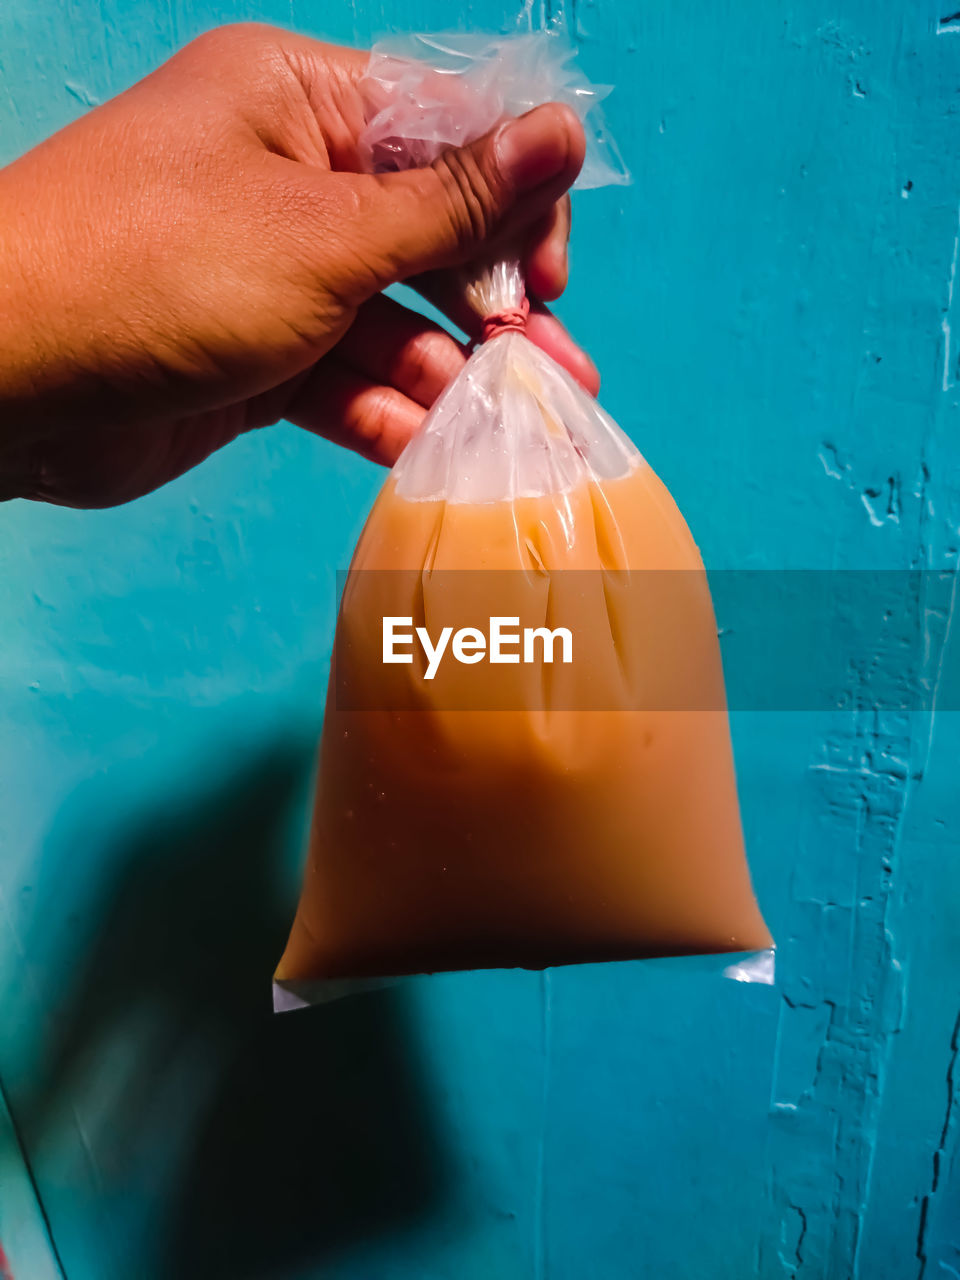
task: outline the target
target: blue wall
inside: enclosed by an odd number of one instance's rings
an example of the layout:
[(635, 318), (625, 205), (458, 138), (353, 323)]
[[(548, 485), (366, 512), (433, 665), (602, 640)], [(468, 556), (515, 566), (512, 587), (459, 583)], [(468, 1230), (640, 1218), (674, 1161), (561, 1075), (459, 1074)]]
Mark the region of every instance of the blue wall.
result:
[[(284, 425), (238, 443), (166, 489), (125, 509), (87, 514), (13, 502), (0, 510), (0, 1233), (17, 1280), (177, 1278), (384, 1280), (944, 1280), (960, 1277), (959, 1064), (960, 727), (954, 714), (737, 714), (734, 733), (748, 841), (758, 894), (781, 945), (776, 989), (726, 982), (714, 961), (691, 961), (446, 977), (276, 1020), (268, 1013), (269, 981), (295, 895), (333, 624), (334, 588), (382, 475), (369, 466)], [(960, 200), (960, 23), (947, 0), (724, 0), (709, 6), (581, 0), (568, 11), (588, 75), (618, 85), (607, 114), (637, 181), (632, 188), (577, 197), (572, 286), (559, 311), (602, 362), (604, 401), (672, 488), (711, 567), (955, 568), (960, 537), (958, 210)], [(371, 3), (37, 0), (0, 8), (0, 161), (131, 82), (205, 26), (251, 16), (359, 45), (395, 26), (443, 29), (451, 9), (437, 0)], [(462, 21), (489, 29), (513, 18), (496, 0), (475, 0)], [(931, 628), (935, 672), (946, 618)]]

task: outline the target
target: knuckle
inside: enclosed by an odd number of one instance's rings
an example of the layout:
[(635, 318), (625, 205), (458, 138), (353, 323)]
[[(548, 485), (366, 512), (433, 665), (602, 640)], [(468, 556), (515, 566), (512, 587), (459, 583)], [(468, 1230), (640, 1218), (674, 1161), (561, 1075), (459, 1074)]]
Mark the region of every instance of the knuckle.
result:
[(372, 390), (363, 398), (364, 402), (360, 410), (359, 433), (368, 445), (375, 445), (384, 438), (389, 429), (393, 408), (392, 397), (386, 388), (378, 388)]
[(400, 385), (401, 377), (407, 388), (407, 393), (422, 404), (429, 404), (437, 393), (444, 374), (452, 378), (464, 361), (459, 347), (452, 337), (436, 331), (417, 333), (410, 337), (399, 352), (390, 373), (395, 385)]
[(278, 42), (276, 29), (254, 22), (235, 22), (212, 28), (195, 37), (181, 52), (181, 56), (190, 60), (201, 75), (225, 68), (248, 79), (269, 81), (269, 75), (282, 67), (282, 48)]
[(421, 394), (429, 382), (430, 364), (428, 343), (424, 335), (415, 335), (408, 338), (397, 351), (388, 374), (392, 382), (399, 384), (402, 378), (410, 388), (408, 393)]
[(266, 28), (262, 25), (250, 22), (237, 22), (224, 24), (211, 28), (194, 38), (188, 46), (196, 50), (233, 50), (248, 47), (252, 41), (262, 39)]
[(200, 61), (205, 62), (235, 53), (241, 43), (240, 31), (243, 24), (228, 24), (207, 30), (196, 37), (185, 47), (184, 52)]
[(463, 248), (488, 238), (496, 226), (499, 200), (496, 192), (473, 152), (468, 150), (446, 152), (436, 161), (434, 167), (440, 181), (441, 190), (451, 227), (458, 245)]

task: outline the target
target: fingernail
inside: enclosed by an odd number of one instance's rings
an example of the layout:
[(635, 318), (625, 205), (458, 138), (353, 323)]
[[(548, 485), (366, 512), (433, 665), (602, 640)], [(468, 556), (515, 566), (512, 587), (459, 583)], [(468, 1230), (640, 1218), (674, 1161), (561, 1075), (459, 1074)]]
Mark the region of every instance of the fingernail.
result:
[(570, 165), (570, 151), (569, 124), (564, 109), (549, 104), (534, 109), (526, 114), (501, 126), (494, 140), (495, 155), (502, 174), (518, 191), (530, 190), (555, 177)]

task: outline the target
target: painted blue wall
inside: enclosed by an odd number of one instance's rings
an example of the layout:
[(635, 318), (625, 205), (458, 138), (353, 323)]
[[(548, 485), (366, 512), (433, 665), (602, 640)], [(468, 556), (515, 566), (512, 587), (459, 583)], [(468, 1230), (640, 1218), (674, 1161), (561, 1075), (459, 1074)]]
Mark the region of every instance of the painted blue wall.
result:
[[(17, 1280), (161, 1278), (388, 1280), (945, 1280), (960, 1277), (960, 935), (956, 921), (960, 887), (959, 726), (955, 714), (737, 714), (733, 729), (755, 885), (781, 946), (776, 989), (729, 983), (710, 960), (447, 977), (283, 1019), (270, 1017), (267, 986), (295, 895), (333, 625), (334, 588), (382, 475), (367, 465), (284, 425), (238, 443), (166, 489), (124, 509), (85, 514), (14, 502), (0, 510), (0, 1234)], [(712, 567), (955, 568), (960, 535), (958, 208), (960, 204), (960, 23), (947, 0), (722, 0), (711, 6), (579, 0), (569, 19), (589, 75), (618, 85), (608, 116), (637, 180), (632, 188), (578, 197), (571, 288), (559, 311), (602, 362), (604, 401), (672, 488)], [(35, 0), (0, 8), (0, 161), (141, 76), (201, 28), (249, 16), (360, 45), (396, 26), (443, 29), (451, 9), (437, 0), (344, 1)], [(462, 23), (496, 28), (514, 16), (499, 0), (474, 0)]]

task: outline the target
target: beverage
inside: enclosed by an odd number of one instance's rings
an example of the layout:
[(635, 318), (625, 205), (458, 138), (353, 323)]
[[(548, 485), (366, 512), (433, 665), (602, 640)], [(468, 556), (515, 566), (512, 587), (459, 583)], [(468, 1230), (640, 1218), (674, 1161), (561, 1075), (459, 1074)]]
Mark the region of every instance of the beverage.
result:
[[(341, 606), (306, 876), (297, 915), (276, 978), (287, 982), (488, 967), (526, 967), (671, 954), (758, 950), (772, 944), (753, 895), (743, 846), (716, 628), (701, 558), (681, 514), (653, 471), (637, 456), (620, 476), (582, 479), (565, 491), (482, 503), (403, 497), (395, 476), (384, 486), (359, 540)], [(405, 665), (384, 665), (382, 623), (384, 616), (408, 618), (434, 635), (507, 616), (531, 627), (569, 628), (575, 659), (508, 663), (442, 661), (429, 681), (419, 652)]]

